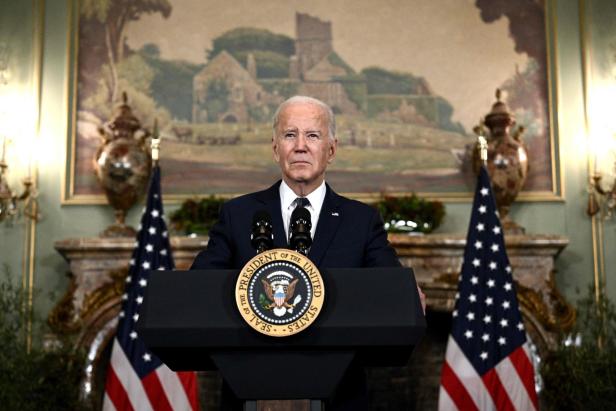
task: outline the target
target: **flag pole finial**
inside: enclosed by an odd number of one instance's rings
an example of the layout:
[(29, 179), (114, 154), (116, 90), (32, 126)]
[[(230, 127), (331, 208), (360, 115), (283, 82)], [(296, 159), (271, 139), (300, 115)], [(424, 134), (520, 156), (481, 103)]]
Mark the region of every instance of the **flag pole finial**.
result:
[(151, 145), (151, 154), (153, 162), (153, 166), (159, 165), (158, 164), (160, 152), (160, 147), (161, 139), (158, 128), (158, 122), (155, 117), (152, 136)]
[(481, 135), (479, 135), (478, 138), (480, 153), (480, 157), (482, 162), (484, 166), (487, 166), (488, 153), (488, 149), (487, 140)]
[(480, 125), (475, 127), (473, 131), (474, 131), (477, 136), (479, 152), (480, 154), (480, 158), (482, 165), (487, 167), (488, 153), (488, 146), (487, 141), (483, 134), (484, 134), (483, 122)]

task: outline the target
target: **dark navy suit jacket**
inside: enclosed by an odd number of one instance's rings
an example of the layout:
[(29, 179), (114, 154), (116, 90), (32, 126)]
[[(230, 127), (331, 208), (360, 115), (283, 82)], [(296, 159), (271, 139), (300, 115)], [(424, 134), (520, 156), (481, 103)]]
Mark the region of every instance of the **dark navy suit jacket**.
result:
[[(344, 268), (401, 266), (394, 250), (389, 244), (381, 217), (375, 209), (363, 203), (340, 196), (326, 184), (326, 193), (308, 258), (320, 268)], [(192, 265), (193, 269), (240, 269), (257, 254), (250, 242), (253, 215), (256, 211), (265, 210), (271, 215), (274, 234), (274, 248), (288, 248), (281, 212), (279, 189), (280, 181), (275, 184), (266, 190), (249, 194), (230, 200), (223, 205), (218, 223), (210, 230), (208, 248), (198, 254)]]

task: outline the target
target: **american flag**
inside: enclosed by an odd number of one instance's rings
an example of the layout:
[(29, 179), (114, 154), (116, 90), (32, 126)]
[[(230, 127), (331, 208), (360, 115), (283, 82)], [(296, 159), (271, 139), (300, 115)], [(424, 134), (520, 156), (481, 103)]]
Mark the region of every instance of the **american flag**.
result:
[(139, 338), (135, 329), (139, 316), (139, 310), (143, 300), (144, 291), (148, 284), (149, 270), (166, 270), (175, 268), (164, 217), (160, 186), (160, 169), (155, 165), (148, 192), (147, 203), (142, 216), (137, 239), (130, 263), (122, 305), (118, 323), (117, 334), (113, 341), (111, 358), (107, 373), (103, 410), (198, 410), (197, 381), (195, 372), (173, 372), (154, 355), (150, 352)]
[(442, 369), (439, 402), (439, 410), (538, 410), (538, 402), (534, 382), (534, 372), (524, 326), (518, 305), (511, 267), (506, 253), (503, 235), (487, 171), (483, 166), (479, 173), (458, 288), (453, 316), (452, 331), (448, 341), (445, 361)]

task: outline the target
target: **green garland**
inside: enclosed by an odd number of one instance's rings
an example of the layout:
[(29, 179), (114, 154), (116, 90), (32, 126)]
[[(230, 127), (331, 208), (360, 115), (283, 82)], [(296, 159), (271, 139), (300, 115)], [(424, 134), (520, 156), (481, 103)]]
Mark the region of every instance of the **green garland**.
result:
[(429, 201), (420, 197), (413, 193), (409, 196), (398, 197), (385, 195), (377, 202), (374, 205), (380, 213), (385, 223), (386, 230), (390, 232), (408, 232), (429, 233), (439, 227), (445, 215), (445, 208), (442, 202), (438, 201)]
[[(445, 215), (445, 208), (442, 202), (436, 201), (428, 201), (414, 194), (402, 197), (384, 196), (373, 205), (380, 213), (385, 223), (386, 230), (390, 232), (409, 232), (430, 233), (440, 225)], [(171, 214), (170, 220), (173, 230), (187, 234), (207, 235), (211, 228), (218, 219), (220, 208), (226, 199), (213, 196), (201, 199), (190, 199), (185, 201), (180, 208)]]
[(183, 232), (187, 235), (194, 234), (203, 235), (207, 235), (210, 229), (218, 219), (219, 215), (220, 209), (225, 200), (221, 198), (211, 196), (203, 199), (190, 199), (185, 201), (180, 208), (171, 214), (170, 219), (172, 227), (175, 231)]

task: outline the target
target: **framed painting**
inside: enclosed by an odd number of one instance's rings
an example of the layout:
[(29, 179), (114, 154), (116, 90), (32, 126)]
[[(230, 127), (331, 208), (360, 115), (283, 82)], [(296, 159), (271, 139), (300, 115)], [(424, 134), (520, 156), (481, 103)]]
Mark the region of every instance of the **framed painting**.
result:
[(144, 127), (151, 128), (156, 117), (163, 137), (161, 160), (164, 193), (168, 200), (208, 194), (231, 196), (267, 187), (281, 176), (271, 154), (271, 120), (278, 103), (295, 94), (314, 96), (330, 104), (337, 116), (339, 151), (326, 177), (335, 189), (357, 198), (369, 198), (384, 193), (415, 193), (447, 200), (469, 199), (473, 181), (467, 155), (476, 138), (472, 129), (490, 110), (499, 88), (518, 123), (526, 127), (525, 139), (532, 167), (521, 199), (559, 200), (562, 196), (555, 135), (551, 120), (552, 98), (549, 45), (552, 41), (549, 7), (541, 0), (515, 4), (482, 0), (394, 0), (385, 3), (366, 0), (251, 1), (245, 0), (162, 0), (143, 2), (84, 0), (74, 5), (73, 80), (69, 93), (72, 97), (64, 203), (104, 202), (92, 169), (93, 156), (100, 141), (97, 127), (109, 120), (122, 92), (127, 92), (129, 103)]

